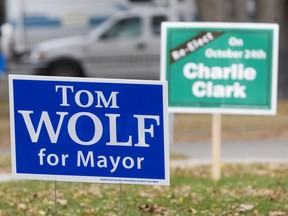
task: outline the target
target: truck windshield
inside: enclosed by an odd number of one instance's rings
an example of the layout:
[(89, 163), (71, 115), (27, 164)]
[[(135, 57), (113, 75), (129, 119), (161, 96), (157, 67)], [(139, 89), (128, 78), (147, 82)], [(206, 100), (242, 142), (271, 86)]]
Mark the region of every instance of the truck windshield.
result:
[(103, 34), (101, 38), (103, 39), (128, 38), (137, 37), (141, 34), (140, 29), (140, 18), (136, 17), (132, 17), (134, 18), (129, 18), (123, 19), (119, 21), (114, 25), (107, 31)]
[(159, 36), (161, 32), (161, 22), (167, 21), (167, 17), (165, 16), (155, 16), (153, 17), (152, 18), (152, 30), (154, 35), (158, 35)]

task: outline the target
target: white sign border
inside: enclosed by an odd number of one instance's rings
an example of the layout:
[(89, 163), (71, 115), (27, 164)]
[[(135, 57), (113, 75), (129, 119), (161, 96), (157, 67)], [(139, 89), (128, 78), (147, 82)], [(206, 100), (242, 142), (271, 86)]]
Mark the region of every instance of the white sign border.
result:
[(225, 29), (250, 29), (257, 30), (261, 29), (266, 30), (273, 30), (273, 39), (274, 37), (273, 45), (272, 68), (272, 79), (271, 83), (272, 87), (271, 91), (271, 109), (245, 108), (228, 108), (222, 107), (217, 108), (191, 107), (169, 107), (168, 111), (172, 113), (185, 113), (208, 114), (232, 114), (255, 115), (277, 115), (277, 99), (278, 77), (278, 63), (279, 29), (279, 24), (269, 23), (240, 23), (218, 22), (163, 22), (161, 26), (161, 65), (160, 78), (162, 81), (166, 80), (166, 54), (168, 51), (166, 46), (167, 42), (167, 28), (212, 28), (216, 29), (216, 30), (220, 28)]
[[(167, 81), (140, 80), (120, 79), (87, 78), (71, 77), (36, 76), (30, 75), (21, 75), (9, 74), (9, 93), (10, 127), (11, 149), (12, 172), (12, 176), (17, 179), (45, 180), (61, 181), (66, 182), (79, 182), (96, 183), (119, 184), (134, 184), (149, 185), (170, 186), (170, 171), (169, 130), (168, 105)], [(16, 160), (15, 126), (14, 124), (15, 120), (14, 111), (14, 100), (13, 81), (16, 80), (32, 80), (55, 81), (83, 82), (88, 82), (109, 83), (130, 84), (134, 84), (161, 85), (163, 94), (163, 118), (164, 140), (164, 166), (165, 176), (163, 180), (156, 179), (136, 178), (110, 177), (93, 176), (59, 175), (28, 174), (17, 173)]]

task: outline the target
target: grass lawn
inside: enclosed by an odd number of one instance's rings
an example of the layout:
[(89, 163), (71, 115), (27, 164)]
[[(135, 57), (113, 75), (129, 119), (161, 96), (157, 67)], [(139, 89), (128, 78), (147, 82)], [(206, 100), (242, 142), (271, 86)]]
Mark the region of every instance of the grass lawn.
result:
[[(202, 215), (227, 215), (281, 216), (288, 215), (288, 165), (255, 165), (227, 165), (223, 166), (223, 176), (219, 182), (213, 182), (210, 177), (210, 166), (198, 166), (191, 168), (176, 168), (171, 170), (171, 187), (161, 186), (122, 185), (122, 191), (123, 215), (128, 216), (143, 215), (177, 215), (181, 216)], [(106, 216), (120, 215), (120, 186), (107, 184), (69, 183), (46, 181), (15, 181), (0, 184), (0, 215), (3, 216), (32, 216), (51, 215), (84, 216), (101, 215)], [(56, 186), (56, 206), (55, 203), (55, 184)]]

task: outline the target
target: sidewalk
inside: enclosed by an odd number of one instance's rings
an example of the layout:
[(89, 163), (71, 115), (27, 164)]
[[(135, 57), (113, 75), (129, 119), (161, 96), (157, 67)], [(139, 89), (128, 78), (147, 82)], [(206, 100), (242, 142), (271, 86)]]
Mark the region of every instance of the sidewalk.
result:
[[(221, 160), (225, 163), (282, 163), (288, 163), (288, 140), (284, 139), (271, 140), (268, 139), (264, 140), (242, 141), (230, 141), (222, 142), (221, 147)], [(194, 161), (194, 163), (211, 163), (211, 143), (207, 142), (197, 142), (195, 143), (183, 143), (171, 144), (170, 148), (170, 152), (183, 155), (187, 157), (190, 161)]]

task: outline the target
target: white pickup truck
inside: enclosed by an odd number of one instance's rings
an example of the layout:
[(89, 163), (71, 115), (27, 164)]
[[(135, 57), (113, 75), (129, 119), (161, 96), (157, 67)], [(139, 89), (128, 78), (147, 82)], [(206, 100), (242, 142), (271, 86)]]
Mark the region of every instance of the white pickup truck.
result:
[(31, 53), (30, 60), (33, 65), (35, 73), (39, 75), (76, 76), (83, 76), (105, 78), (146, 79), (159, 79), (160, 69), (160, 38), (161, 22), (170, 20), (171, 16), (167, 10), (155, 9), (147, 9), (124, 11), (116, 14), (87, 35), (62, 38), (44, 42), (37, 45)]

